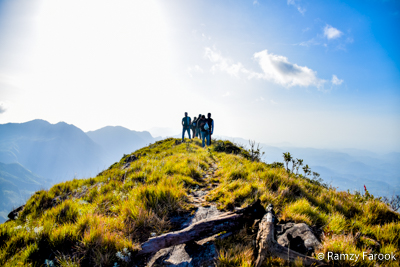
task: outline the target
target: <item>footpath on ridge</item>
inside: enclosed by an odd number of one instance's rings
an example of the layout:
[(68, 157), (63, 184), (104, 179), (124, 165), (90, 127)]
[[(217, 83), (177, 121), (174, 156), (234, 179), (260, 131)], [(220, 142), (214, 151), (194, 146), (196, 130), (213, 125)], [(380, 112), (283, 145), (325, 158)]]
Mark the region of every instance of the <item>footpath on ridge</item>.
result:
[[(168, 248), (162, 249), (149, 259), (146, 266), (157, 266), (161, 265), (166, 266), (214, 266), (215, 259), (219, 257), (214, 242), (218, 235), (213, 235), (215, 236), (208, 237), (196, 242), (191, 242), (174, 246)], [(198, 181), (201, 184), (189, 193), (189, 203), (195, 207), (194, 211), (190, 216), (182, 218), (172, 218), (171, 222), (180, 222), (180, 229), (187, 227), (199, 221), (220, 215), (222, 212), (218, 210), (215, 204), (207, 201), (206, 197), (210, 191), (218, 185), (213, 179), (218, 168), (217, 163), (212, 163), (211, 165)]]

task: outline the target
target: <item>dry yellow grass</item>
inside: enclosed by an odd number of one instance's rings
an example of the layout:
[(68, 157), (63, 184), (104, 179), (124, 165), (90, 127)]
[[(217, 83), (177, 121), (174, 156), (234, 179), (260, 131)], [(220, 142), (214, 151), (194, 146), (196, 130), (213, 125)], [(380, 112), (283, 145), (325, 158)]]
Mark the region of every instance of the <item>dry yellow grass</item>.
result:
[[(153, 233), (158, 235), (170, 231), (169, 219), (172, 215), (189, 209), (188, 193), (199, 184), (199, 179), (214, 161), (219, 167), (212, 180), (218, 184), (207, 197), (207, 201), (215, 202), (220, 209), (231, 209), (249, 204), (259, 198), (264, 205), (274, 204), (278, 219), (303, 222), (323, 228), (325, 236), (321, 253), (332, 251), (360, 253), (365, 250), (375, 253), (395, 253), (399, 258), (400, 236), (400, 217), (377, 199), (371, 198), (365, 199), (347, 192), (341, 192), (323, 186), (319, 183), (288, 172), (279, 166), (249, 160), (249, 152), (226, 142), (237, 155), (214, 151), (201, 148), (198, 141), (182, 144), (176, 139), (170, 138), (133, 152), (139, 159), (128, 164), (128, 168), (123, 169), (127, 155), (97, 176), (89, 179), (73, 180), (53, 186), (50, 190), (40, 190), (28, 200), (25, 208), (17, 220), (0, 224), (0, 266), (42, 266), (47, 259), (60, 266), (112, 266), (116, 263), (120, 266), (129, 266), (129, 255), (133, 256), (139, 245)], [(254, 233), (243, 231), (218, 243), (219, 257), (218, 266), (253, 266), (253, 245)], [(264, 266), (288, 266), (282, 259), (266, 259)], [(384, 265), (388, 262), (375, 261), (359, 263), (348, 262), (343, 265), (366, 266), (378, 263)], [(354, 235), (359, 232), (362, 237), (354, 241)]]

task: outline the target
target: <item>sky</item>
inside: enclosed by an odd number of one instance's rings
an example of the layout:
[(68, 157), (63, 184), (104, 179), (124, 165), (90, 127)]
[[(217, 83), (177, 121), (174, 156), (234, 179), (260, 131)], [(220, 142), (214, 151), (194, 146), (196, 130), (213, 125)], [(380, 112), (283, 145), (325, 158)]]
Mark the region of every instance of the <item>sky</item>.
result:
[(383, 153), (394, 151), (400, 152), (400, 18), (400, 0), (335, 1), (277, 0), (227, 1), (217, 0), (170, 1), (38, 0), (0, 0), (0, 123), (19, 122), (41, 119), (54, 123), (61, 121), (73, 124), (85, 131), (95, 130), (105, 126), (122, 126), (132, 130), (148, 130), (155, 136), (177, 135), (181, 132), (181, 120), (185, 111), (192, 117), (210, 112), (215, 121), (215, 134), (254, 140), (269, 144), (289, 144), (293, 146), (336, 149), (349, 148), (363, 149)]

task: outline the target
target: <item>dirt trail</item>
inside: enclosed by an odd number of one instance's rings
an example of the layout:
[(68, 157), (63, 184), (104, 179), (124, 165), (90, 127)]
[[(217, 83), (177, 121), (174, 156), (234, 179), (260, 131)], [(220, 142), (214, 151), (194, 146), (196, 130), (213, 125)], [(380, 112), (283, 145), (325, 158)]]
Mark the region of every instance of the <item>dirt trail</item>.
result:
[[(148, 262), (145, 266), (175, 266), (186, 267), (209, 266), (215, 266), (214, 262), (218, 255), (216, 248), (213, 242), (214, 237), (209, 237), (202, 240), (179, 245), (163, 249), (157, 252)], [(217, 163), (213, 163), (199, 181), (201, 185), (197, 188), (189, 193), (189, 203), (193, 204), (196, 209), (192, 215), (176, 218), (170, 220), (180, 224), (180, 229), (184, 228), (200, 220), (216, 216), (222, 213), (217, 209), (215, 204), (207, 202), (205, 198), (210, 191), (218, 185), (211, 181), (215, 174), (218, 168)]]
[(206, 207), (213, 206), (212, 203), (207, 202), (205, 198), (210, 191), (217, 186), (217, 184), (212, 182), (212, 178), (216, 177), (215, 176), (215, 172), (217, 171), (218, 167), (216, 163), (212, 163), (211, 165), (201, 179), (201, 186), (197, 189), (190, 192), (189, 197), (189, 203), (191, 203), (196, 207)]

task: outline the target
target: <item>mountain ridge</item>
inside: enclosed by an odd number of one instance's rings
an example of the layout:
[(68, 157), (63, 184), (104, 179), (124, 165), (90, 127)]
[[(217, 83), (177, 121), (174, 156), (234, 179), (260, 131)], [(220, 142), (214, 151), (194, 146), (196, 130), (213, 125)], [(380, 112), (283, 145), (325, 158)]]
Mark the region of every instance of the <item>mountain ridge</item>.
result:
[[(37, 264), (55, 264), (63, 266), (145, 266), (150, 258), (140, 256), (141, 247), (149, 240), (155, 241), (178, 229), (176, 223), (180, 225), (203, 209), (217, 208), (225, 216), (240, 208), (246, 207), (256, 200), (265, 208), (272, 203), (276, 215), (277, 231), (291, 227), (302, 227), (314, 235), (322, 246), (313, 248), (314, 256), (330, 252), (340, 254), (351, 252), (360, 256), (368, 246), (368, 253), (398, 256), (400, 237), (400, 216), (366, 190), (363, 194), (339, 191), (314, 179), (288, 171), (282, 164), (268, 164), (261, 162), (258, 154), (240, 147), (228, 141), (213, 141), (212, 147), (202, 148), (200, 140), (196, 139), (182, 143), (180, 139), (169, 138), (142, 148), (125, 156), (95, 177), (87, 179), (76, 179), (58, 184), (47, 190), (40, 190), (32, 196), (14, 219), (0, 225), (0, 241), (7, 245), (0, 248), (0, 265), (7, 266)], [(202, 243), (179, 243), (171, 250), (189, 254), (185, 261), (192, 261), (193, 266), (200, 266), (201, 257), (218, 265), (230, 266), (253, 265), (257, 257), (253, 244), (261, 224), (255, 223), (239, 224), (237, 229), (209, 238), (207, 233), (200, 234), (209, 241)], [(285, 258), (265, 257), (265, 266), (288, 266)], [(149, 266), (169, 265), (173, 258), (168, 254), (154, 260)], [(325, 258), (325, 263), (333, 265), (355, 265), (350, 259), (338, 260)], [(391, 262), (374, 259), (357, 262), (356, 267), (377, 263), (390, 266)], [(308, 251), (298, 247), (289, 240), (288, 246), (296, 251)], [(195, 258), (194, 249), (204, 256)], [(191, 230), (190, 223), (185, 225), (185, 232)], [(275, 232), (279, 237), (283, 233)]]

